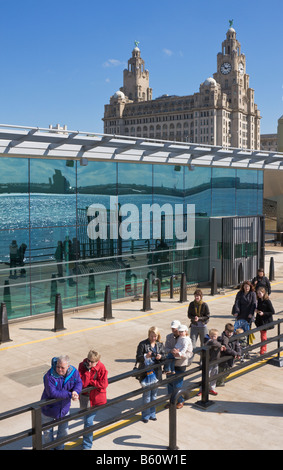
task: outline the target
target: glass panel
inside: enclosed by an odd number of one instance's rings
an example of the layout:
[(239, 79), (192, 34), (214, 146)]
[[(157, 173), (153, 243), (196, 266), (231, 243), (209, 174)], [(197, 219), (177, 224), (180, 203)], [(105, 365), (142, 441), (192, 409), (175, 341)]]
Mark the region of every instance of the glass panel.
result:
[(257, 200), (258, 206), (257, 213), (258, 215), (262, 215), (263, 213), (263, 178), (264, 172), (260, 170), (257, 171), (258, 179), (258, 202)]
[(9, 319), (29, 316), (30, 314), (29, 259), (29, 230), (18, 230), (0, 231), (0, 302), (6, 303), (8, 317)]
[(19, 277), (23, 277), (24, 269), (24, 265), (29, 262), (30, 255), (29, 248), (29, 233), (28, 229), (22, 230), (0, 230), (0, 267), (1, 277), (4, 276), (5, 278), (16, 279)]
[(48, 281), (33, 282), (31, 285), (32, 313), (34, 315), (36, 314), (54, 311), (55, 305), (55, 298), (57, 293), (61, 293), (62, 307), (63, 309), (77, 307), (77, 284), (71, 276), (73, 283), (71, 283), (66, 280), (58, 281), (54, 276), (55, 272), (53, 275), (51, 274), (52, 279)]
[(195, 210), (196, 216), (210, 216), (211, 212), (211, 173), (212, 169), (207, 167), (195, 167), (191, 171), (187, 166), (185, 169), (185, 200), (186, 204), (195, 204)]
[(236, 176), (236, 215), (257, 215), (258, 211), (257, 203), (258, 193), (258, 182), (257, 184), (258, 177), (257, 170), (237, 169)]
[[(176, 228), (175, 224), (176, 208), (177, 204), (183, 206), (183, 216), (185, 219), (184, 196), (184, 167), (179, 165), (154, 165), (153, 170), (153, 179), (154, 183), (153, 194), (153, 202), (159, 206), (160, 212), (151, 216), (152, 224), (152, 243), (154, 247), (154, 257), (155, 263), (166, 263), (170, 260), (170, 249), (174, 249), (176, 245)], [(170, 275), (164, 264), (164, 267), (159, 266), (158, 269), (163, 275), (161, 276)], [(166, 208), (166, 213), (162, 210)]]
[(30, 200), (30, 212), (31, 226), (43, 227), (52, 226), (75, 225), (76, 221), (76, 162), (65, 160), (53, 160), (31, 159), (30, 164), (30, 189), (31, 193)]
[(118, 163), (118, 202), (120, 206), (119, 213), (121, 216), (119, 219), (119, 227), (118, 254), (126, 252), (137, 253), (141, 251), (147, 251), (150, 245), (150, 236), (146, 237), (144, 229), (147, 224), (147, 220), (144, 220), (142, 206), (147, 204), (152, 206), (152, 165), (132, 163)]
[(231, 215), (231, 216), (236, 214), (236, 203), (235, 205), (236, 197), (236, 169), (216, 168), (212, 168), (212, 216), (226, 216)]
[(60, 241), (64, 245), (63, 260), (66, 261), (70, 261), (76, 258), (76, 254), (80, 249), (77, 243), (76, 236), (76, 226), (71, 227), (59, 227), (37, 228), (33, 228), (31, 231), (31, 250), (30, 257), (31, 263), (36, 263), (42, 265), (44, 270), (44, 262), (51, 262), (59, 259), (59, 254), (57, 249)]
[(28, 183), (28, 159), (16, 158), (6, 158), (1, 156), (0, 163), (0, 173), (1, 177), (0, 190), (0, 225), (1, 229), (14, 229), (29, 227), (29, 206)]
[(1, 282), (0, 293), (0, 301), (5, 303), (7, 310), (8, 320), (23, 317), (30, 316), (30, 286), (28, 278), (23, 278), (16, 281), (9, 279), (3, 280), (3, 285)]
[(109, 224), (107, 221), (107, 229), (106, 240), (100, 235), (95, 238), (89, 238), (88, 233), (88, 226), (95, 217), (94, 209), (91, 210), (91, 216), (87, 209), (92, 205), (101, 204), (106, 209), (109, 218), (109, 211), (111, 207), (111, 196), (116, 202), (117, 183), (117, 164), (113, 162), (89, 162), (86, 167), (78, 165), (78, 177), (77, 182), (78, 186), (77, 207), (78, 230), (77, 234), (81, 249), (80, 253), (81, 259), (94, 258), (104, 256), (109, 256), (115, 254), (117, 242), (110, 239), (109, 232)]

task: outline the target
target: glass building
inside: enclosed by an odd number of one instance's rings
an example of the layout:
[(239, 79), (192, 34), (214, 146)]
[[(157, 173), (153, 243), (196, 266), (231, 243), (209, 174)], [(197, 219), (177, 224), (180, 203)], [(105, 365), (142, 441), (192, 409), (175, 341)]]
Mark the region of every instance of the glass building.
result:
[[(84, 160), (77, 152), (61, 146), (60, 140), (68, 139), (68, 135), (59, 137), (58, 143), (54, 145), (54, 133), (46, 133), (43, 146), (40, 139), (35, 143), (19, 133), (15, 145), (15, 136), (0, 136), (0, 261), (0, 300), (6, 303), (9, 320), (54, 311), (56, 293), (60, 293), (64, 309), (75, 308), (103, 301), (106, 284), (111, 286), (112, 299), (122, 298), (142, 292), (144, 279), (160, 278), (162, 289), (168, 288), (171, 276), (185, 272), (189, 283), (209, 282), (211, 274), (211, 244), (210, 219), (240, 216), (261, 216), (263, 199), (263, 173), (261, 169), (237, 168), (177, 163), (135, 161), (134, 157), (126, 161), (120, 161), (96, 154), (97, 158)], [(161, 213), (159, 237), (154, 234), (152, 212), (149, 216), (149, 231), (144, 235), (139, 224), (142, 206), (156, 204), (161, 207), (165, 204), (184, 206), (184, 220), (188, 203), (195, 206), (195, 230), (193, 247), (176, 250), (177, 239), (174, 231), (166, 230), (164, 217)], [(90, 236), (90, 228), (99, 214), (98, 207), (106, 209), (105, 232), (103, 236)], [(114, 202), (125, 209), (120, 211), (117, 221), (118, 237), (109, 237)], [(138, 209), (129, 215), (129, 203)], [(218, 257), (223, 257), (223, 248), (220, 241)], [(94, 233), (102, 228), (102, 224), (93, 227)], [(61, 149), (56, 159), (56, 145)], [(46, 149), (53, 150), (49, 156)], [(94, 144), (91, 151), (97, 151)], [(95, 210), (89, 209), (98, 204)]]

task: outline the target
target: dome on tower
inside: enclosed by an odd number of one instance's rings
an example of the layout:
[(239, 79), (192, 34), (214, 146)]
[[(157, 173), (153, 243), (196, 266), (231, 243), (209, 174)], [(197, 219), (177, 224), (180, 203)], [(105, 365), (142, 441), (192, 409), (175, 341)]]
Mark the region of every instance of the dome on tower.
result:
[(121, 91), (116, 91), (113, 97), (117, 99), (125, 99), (125, 94)]
[(215, 79), (211, 77), (209, 77), (204, 81), (203, 85), (208, 86), (208, 85), (212, 85), (216, 86), (217, 83)]

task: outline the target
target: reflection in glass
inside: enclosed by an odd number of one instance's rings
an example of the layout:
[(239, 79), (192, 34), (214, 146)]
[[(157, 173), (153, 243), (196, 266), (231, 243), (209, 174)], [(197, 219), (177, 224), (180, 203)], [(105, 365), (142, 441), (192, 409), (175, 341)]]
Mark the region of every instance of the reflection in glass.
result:
[(147, 224), (142, 215), (142, 205), (152, 205), (152, 177), (153, 165), (148, 164), (128, 163), (118, 163), (118, 180), (117, 191), (120, 217), (118, 219), (119, 233), (117, 252), (119, 254), (131, 251), (132, 253), (136, 253), (140, 251), (147, 251), (151, 244), (150, 237), (144, 239), (143, 223)]
[(28, 227), (29, 223), (29, 206), (28, 183), (28, 159), (16, 158), (9, 158), (1, 157), (0, 162), (0, 173), (1, 177), (0, 188), (0, 229), (15, 229)]
[(115, 197), (117, 190), (117, 162), (89, 162), (86, 167), (78, 165), (77, 172), (78, 172), (77, 181), (78, 186), (77, 203), (77, 222), (78, 226), (77, 235), (81, 248), (80, 255), (82, 259), (113, 255), (115, 254), (116, 242), (112, 240), (109, 242), (109, 237), (105, 240), (98, 236), (94, 239), (88, 236), (88, 225), (95, 219), (99, 212), (96, 213), (93, 206), (97, 204), (102, 205), (106, 210), (109, 216), (110, 204), (110, 198)]
[(30, 166), (30, 189), (31, 193), (30, 202), (30, 217), (31, 225), (38, 227), (70, 225), (76, 225), (76, 162), (72, 162), (73, 165), (70, 166), (69, 161), (61, 160), (47, 160), (31, 159)]
[(236, 205), (237, 203), (236, 212), (237, 215), (257, 215), (258, 213), (257, 199), (258, 193), (258, 170), (237, 169), (236, 180)]
[(263, 171), (259, 170), (257, 171), (258, 179), (258, 185), (257, 198), (258, 196), (257, 205), (257, 214), (262, 215), (263, 213), (263, 173), (264, 175)]
[[(106, 284), (110, 284), (112, 299), (143, 293), (144, 279), (160, 278), (162, 288), (169, 288), (170, 276), (186, 272), (188, 283), (209, 281), (209, 216), (262, 214), (263, 172), (255, 170), (197, 167), (191, 172), (187, 166), (107, 162), (91, 162), (85, 167), (74, 161), (50, 159), (30, 159), (1, 157), (0, 162), (0, 297), (7, 305), (9, 319), (53, 311), (56, 293), (60, 293), (64, 309), (103, 301)], [(151, 221), (148, 236), (144, 236), (142, 229), (142, 204), (162, 206), (167, 203), (174, 209), (176, 204), (195, 204), (195, 246), (189, 250), (176, 250), (176, 235), (172, 216), (173, 235), (166, 238), (166, 221), (161, 213), (160, 236), (153, 236), (152, 211), (149, 216)], [(103, 204), (107, 213), (107, 239), (90, 239), (86, 230), (96, 214), (89, 215), (87, 208), (96, 203)], [(117, 228), (119, 236), (111, 239), (109, 234), (115, 223), (109, 221), (109, 216), (114, 213), (117, 202), (125, 211), (117, 217)], [(175, 278), (174, 285), (179, 287), (180, 279)], [(157, 288), (151, 284), (151, 291)]]
[(211, 212), (211, 180), (212, 176), (211, 173), (212, 169), (208, 167), (200, 167), (194, 166), (192, 170), (190, 167), (185, 167), (185, 198), (186, 204), (195, 204), (195, 212), (197, 216), (210, 216)]
[(216, 168), (212, 168), (212, 216), (221, 216), (236, 215), (236, 169)]

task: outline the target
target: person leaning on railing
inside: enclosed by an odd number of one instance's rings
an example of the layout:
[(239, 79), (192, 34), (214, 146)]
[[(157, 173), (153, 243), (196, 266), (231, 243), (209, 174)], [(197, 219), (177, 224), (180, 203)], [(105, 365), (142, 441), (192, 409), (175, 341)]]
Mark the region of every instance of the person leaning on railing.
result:
[[(163, 343), (161, 342), (161, 338), (159, 330), (154, 326), (148, 329), (148, 338), (142, 341), (138, 345), (136, 355), (136, 362), (140, 364), (141, 370), (145, 365), (145, 359), (151, 359), (153, 364), (159, 363), (165, 359), (165, 351)], [(148, 420), (156, 421), (156, 412), (155, 407), (153, 404), (151, 407), (146, 409), (142, 411), (142, 420), (144, 423), (148, 423)], [(145, 390), (143, 394), (143, 404), (149, 403), (157, 399), (157, 389), (147, 390), (145, 386)], [(154, 370), (158, 380), (162, 380), (162, 372), (160, 367)], [(145, 375), (141, 374), (140, 378), (141, 382), (145, 378), (146, 372), (143, 374)]]
[[(83, 389), (92, 386), (95, 388), (80, 395), (80, 407), (82, 408), (95, 407), (95, 409), (84, 417), (84, 424), (85, 428), (92, 426), (96, 412), (96, 407), (106, 404), (107, 400), (106, 393), (106, 389), (108, 385), (108, 372), (104, 364), (100, 361), (101, 355), (94, 350), (90, 350), (87, 357), (80, 363), (78, 368), (83, 384)], [(91, 432), (83, 436), (82, 450), (91, 450), (93, 439), (93, 432)]]
[[(82, 382), (78, 371), (74, 366), (70, 365), (70, 361), (68, 355), (61, 355), (63, 356), (53, 358), (51, 362), (51, 367), (44, 376), (44, 390), (41, 397), (41, 400), (62, 398), (62, 400), (56, 402), (42, 407), (42, 423), (45, 423), (64, 417), (69, 414), (71, 404), (71, 400), (78, 400), (82, 389)], [(68, 435), (68, 422), (57, 425), (58, 427), (57, 438), (61, 438)], [(54, 439), (54, 428), (52, 427), (45, 431), (44, 432), (44, 443), (51, 443)], [(64, 450), (64, 444), (63, 444), (56, 447), (57, 450)]]

